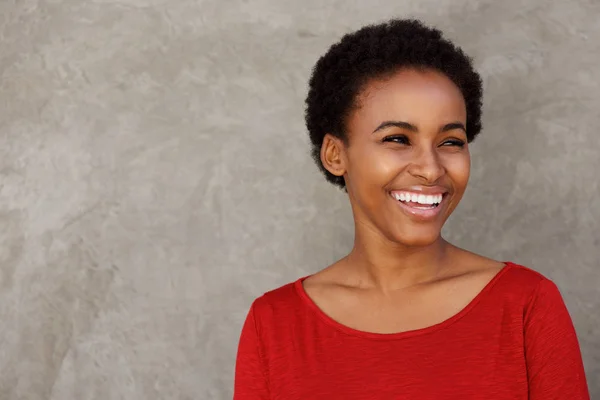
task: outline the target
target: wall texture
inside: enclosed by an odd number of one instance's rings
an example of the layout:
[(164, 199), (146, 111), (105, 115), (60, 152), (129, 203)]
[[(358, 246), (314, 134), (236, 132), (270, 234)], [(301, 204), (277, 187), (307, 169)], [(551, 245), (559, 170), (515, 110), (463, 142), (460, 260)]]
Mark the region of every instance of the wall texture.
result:
[(345, 254), (352, 244), (352, 220), (345, 194), (326, 184), (310, 161), (302, 113), (309, 69), (330, 44), (347, 31), (394, 16), (414, 16), (438, 26), (473, 55), (485, 81), (485, 129), (472, 148), (474, 173), (465, 199), (445, 229), (450, 241), (492, 257), (526, 264), (555, 280), (563, 292), (579, 335), (593, 398), (600, 398), (600, 188), (598, 176), (600, 169), (600, 2), (596, 0), (405, 0), (301, 0), (2, 0), (0, 10), (0, 399), (231, 399), (235, 351), (241, 325), (252, 299), (269, 289), (319, 269)]

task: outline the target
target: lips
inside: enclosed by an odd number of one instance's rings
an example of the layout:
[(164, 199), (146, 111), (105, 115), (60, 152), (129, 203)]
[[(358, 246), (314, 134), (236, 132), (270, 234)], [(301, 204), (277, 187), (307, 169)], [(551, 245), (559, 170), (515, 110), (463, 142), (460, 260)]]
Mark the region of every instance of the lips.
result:
[(440, 213), (446, 201), (448, 191), (443, 188), (429, 188), (425, 189), (419, 188), (409, 190), (396, 190), (389, 192), (392, 199), (396, 202), (403, 212), (411, 218), (420, 221), (429, 221), (435, 219)]

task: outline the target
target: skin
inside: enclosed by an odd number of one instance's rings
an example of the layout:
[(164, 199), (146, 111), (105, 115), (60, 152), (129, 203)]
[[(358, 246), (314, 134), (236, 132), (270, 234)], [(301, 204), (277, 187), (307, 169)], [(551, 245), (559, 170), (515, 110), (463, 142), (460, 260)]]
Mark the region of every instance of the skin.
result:
[[(403, 69), (386, 78), (367, 83), (356, 99), (357, 106), (347, 120), (347, 144), (332, 135), (326, 135), (321, 151), (322, 164), (333, 174), (344, 177), (355, 221), (355, 239), (352, 251), (344, 258), (304, 281), (304, 288), (307, 294), (325, 314), (341, 324), (357, 330), (376, 333), (394, 333), (424, 328), (444, 321), (462, 310), (502, 268), (505, 264), (469, 252), (452, 245), (442, 238), (441, 229), (462, 198), (468, 183), (470, 168), (470, 157), (466, 134), (466, 109), (463, 95), (450, 79), (438, 72)], [(389, 193), (393, 190), (415, 188), (443, 190), (446, 194), (436, 218), (423, 220), (408, 214)]]

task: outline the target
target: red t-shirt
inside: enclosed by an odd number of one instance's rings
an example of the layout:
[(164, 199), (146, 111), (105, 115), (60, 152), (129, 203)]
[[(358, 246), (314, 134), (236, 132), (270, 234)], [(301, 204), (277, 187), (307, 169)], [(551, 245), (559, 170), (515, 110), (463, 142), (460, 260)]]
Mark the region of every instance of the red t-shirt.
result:
[(371, 399), (432, 399), (553, 400), (588, 400), (589, 396), (578, 340), (569, 314), (557, 286), (550, 280), (530, 269), (513, 263), (507, 264), (462, 311), (441, 323), (426, 328), (394, 334), (382, 334), (362, 332), (337, 323), (320, 310), (307, 295), (302, 286), (303, 278), (267, 293), (254, 301), (242, 330), (236, 365), (234, 400), (280, 399), (285, 400), (341, 399), (346, 400)]

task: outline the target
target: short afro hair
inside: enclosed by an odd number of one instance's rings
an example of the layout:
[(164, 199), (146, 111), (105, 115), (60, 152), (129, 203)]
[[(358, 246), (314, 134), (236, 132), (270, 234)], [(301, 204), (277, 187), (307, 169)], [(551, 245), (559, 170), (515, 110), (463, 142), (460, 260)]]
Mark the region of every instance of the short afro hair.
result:
[(482, 98), (482, 82), (480, 76), (474, 69), (471, 58), (449, 40), (444, 38), (440, 30), (428, 27), (418, 20), (410, 19), (394, 19), (384, 23), (366, 26), (354, 32), (345, 35), (336, 43), (318, 60), (313, 69), (306, 101), (305, 120), (312, 145), (312, 156), (319, 168), (325, 175), (327, 180), (340, 188), (345, 189), (344, 178), (332, 174), (324, 168), (320, 158), (320, 152), (325, 134), (329, 133), (343, 140), (347, 144), (345, 129), (346, 120), (352, 110), (357, 107), (356, 100), (365, 84), (374, 79), (383, 78), (405, 68), (424, 70), (435, 70), (444, 74), (459, 88), (465, 100), (467, 119), (466, 127), (468, 143), (472, 141), (481, 130)]

